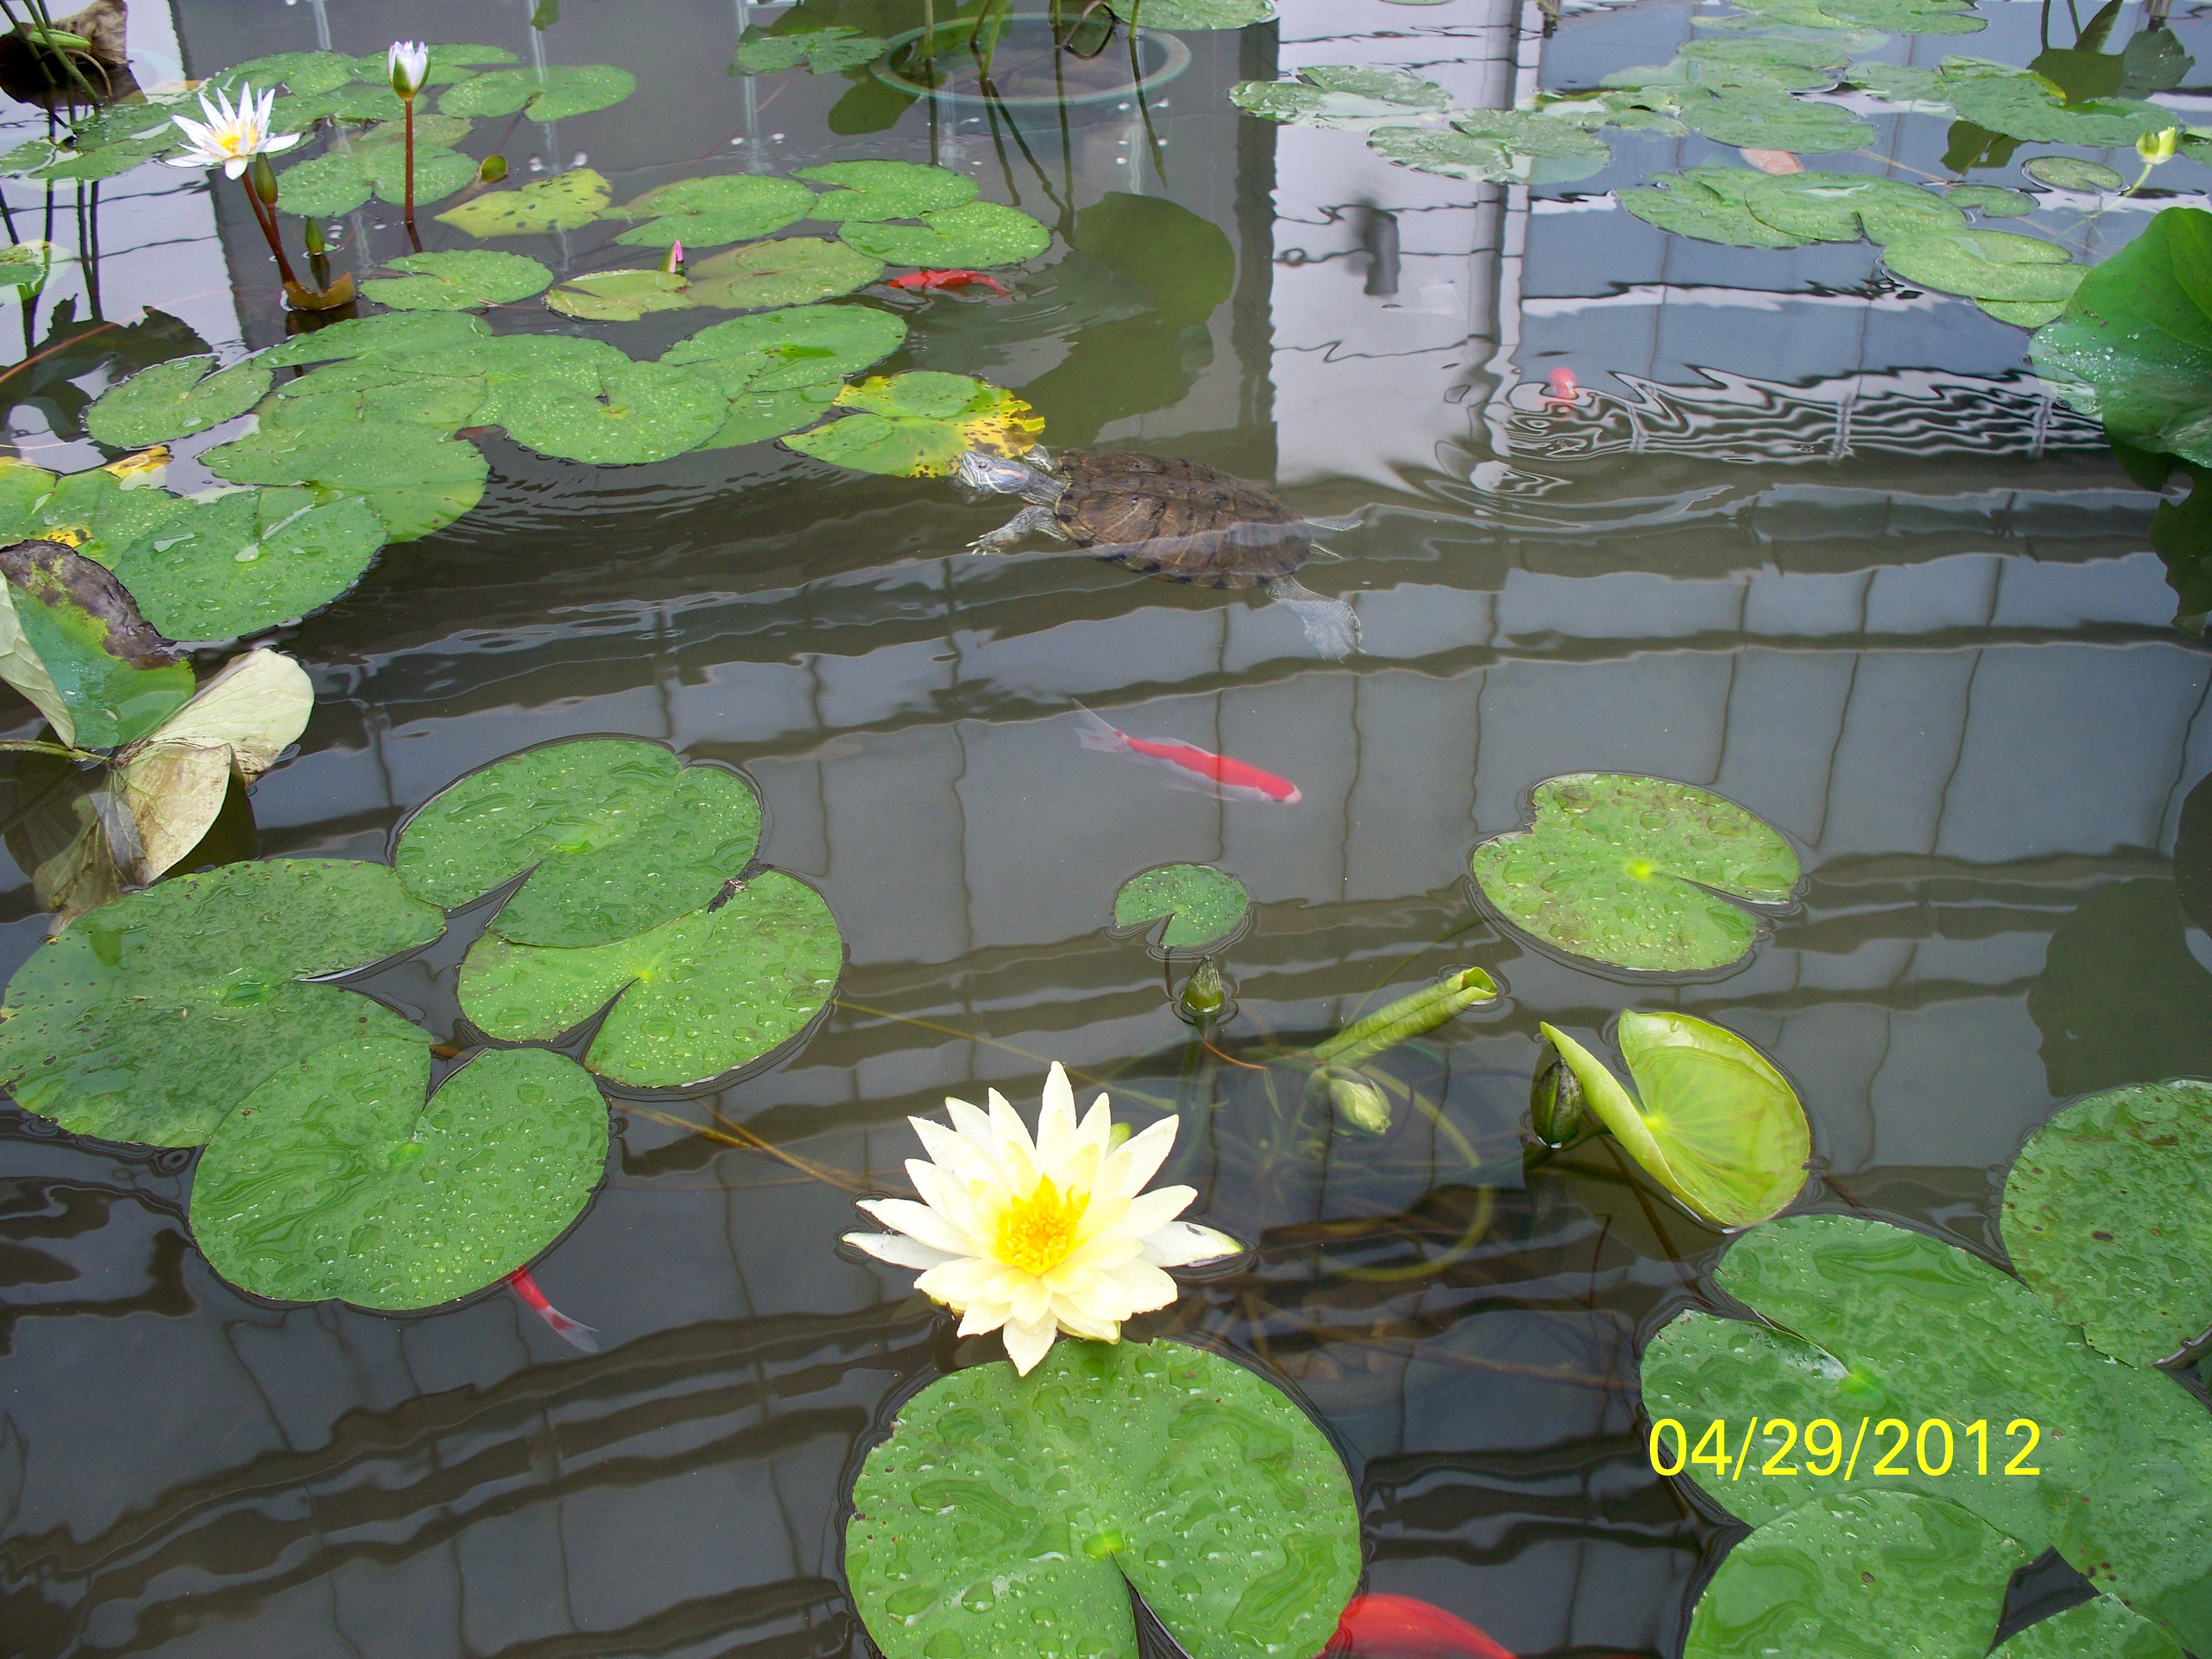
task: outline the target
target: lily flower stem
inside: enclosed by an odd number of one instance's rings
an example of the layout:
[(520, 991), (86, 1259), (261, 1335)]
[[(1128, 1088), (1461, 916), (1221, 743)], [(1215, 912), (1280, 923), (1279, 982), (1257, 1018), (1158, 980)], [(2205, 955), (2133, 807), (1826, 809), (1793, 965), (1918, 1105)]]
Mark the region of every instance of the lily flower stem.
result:
[(250, 204), (277, 264), (282, 282), (289, 286), (297, 286), (297, 280), (284, 253), (276, 222), (273, 204), (264, 204), (250, 175), (246, 180)]
[(404, 159), (405, 176), (404, 221), (411, 235), (415, 228), (415, 98), (411, 94), (403, 100), (404, 112)]

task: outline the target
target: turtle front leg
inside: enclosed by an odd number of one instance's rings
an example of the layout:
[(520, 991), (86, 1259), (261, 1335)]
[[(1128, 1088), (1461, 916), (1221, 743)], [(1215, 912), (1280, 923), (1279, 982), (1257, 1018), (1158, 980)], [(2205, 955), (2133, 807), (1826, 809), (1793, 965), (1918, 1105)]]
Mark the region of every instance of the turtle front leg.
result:
[(978, 554), (1001, 552), (1017, 544), (1033, 533), (1042, 531), (1064, 541), (1066, 538), (1052, 510), (1045, 507), (1032, 505), (1024, 507), (1004, 526), (979, 538), (969, 544), (968, 551)]

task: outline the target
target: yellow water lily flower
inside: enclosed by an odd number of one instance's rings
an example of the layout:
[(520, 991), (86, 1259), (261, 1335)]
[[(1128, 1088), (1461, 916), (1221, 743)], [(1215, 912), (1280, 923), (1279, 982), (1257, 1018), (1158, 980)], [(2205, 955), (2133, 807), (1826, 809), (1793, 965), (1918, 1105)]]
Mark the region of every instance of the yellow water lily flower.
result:
[(966, 1102), (947, 1099), (951, 1127), (920, 1117), (909, 1119), (930, 1157), (905, 1164), (921, 1200), (863, 1200), (858, 1207), (893, 1231), (847, 1234), (846, 1242), (885, 1262), (922, 1270), (915, 1287), (961, 1315), (962, 1336), (1000, 1330), (1017, 1370), (1025, 1374), (1045, 1356), (1057, 1334), (1117, 1341), (1123, 1320), (1169, 1304), (1178, 1292), (1166, 1269), (1220, 1260), (1243, 1248), (1226, 1234), (1176, 1218), (1197, 1195), (1188, 1185), (1143, 1191), (1173, 1146), (1179, 1120), (1168, 1117), (1118, 1145), (1106, 1095), (1101, 1093), (1079, 1124), (1067, 1073), (1055, 1062), (1047, 1080), (1035, 1138), (999, 1091), (990, 1091), (988, 1114)]
[(235, 107), (221, 91), (201, 94), (200, 105), (206, 121), (201, 124), (181, 115), (170, 118), (185, 134), (192, 148), (184, 155), (167, 159), (170, 165), (190, 167), (222, 166), (227, 178), (238, 179), (256, 155), (278, 153), (301, 142), (301, 133), (271, 135), (270, 126), (275, 93), (273, 88), (257, 98), (250, 84), (241, 84)]

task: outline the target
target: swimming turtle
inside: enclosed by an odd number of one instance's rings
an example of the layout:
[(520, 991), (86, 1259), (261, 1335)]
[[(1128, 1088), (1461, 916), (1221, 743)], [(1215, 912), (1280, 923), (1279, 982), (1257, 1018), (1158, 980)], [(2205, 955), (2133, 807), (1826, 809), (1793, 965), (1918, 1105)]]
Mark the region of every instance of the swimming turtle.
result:
[(1040, 447), (1013, 459), (971, 449), (959, 459), (955, 477), (973, 489), (1019, 495), (1030, 504), (1006, 524), (969, 544), (971, 552), (1000, 552), (1039, 531), (1152, 576), (1218, 588), (1261, 587), (1297, 613), (1310, 641), (1324, 657), (1341, 659), (1358, 645), (1358, 621), (1347, 604), (1307, 590), (1291, 574), (1312, 551), (1314, 528), (1268, 489), (1198, 462), (1143, 453), (1073, 449), (1051, 455)]

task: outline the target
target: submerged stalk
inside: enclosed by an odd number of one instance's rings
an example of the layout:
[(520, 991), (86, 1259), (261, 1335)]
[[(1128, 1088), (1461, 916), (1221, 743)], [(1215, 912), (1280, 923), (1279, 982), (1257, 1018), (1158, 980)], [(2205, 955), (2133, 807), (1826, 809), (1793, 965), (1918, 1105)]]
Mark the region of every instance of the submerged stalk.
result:
[(1313, 1048), (1316, 1060), (1347, 1066), (1358, 1065), (1395, 1045), (1427, 1032), (1469, 1006), (1497, 999), (1496, 983), (1480, 968), (1472, 968), (1450, 975), (1362, 1019)]

